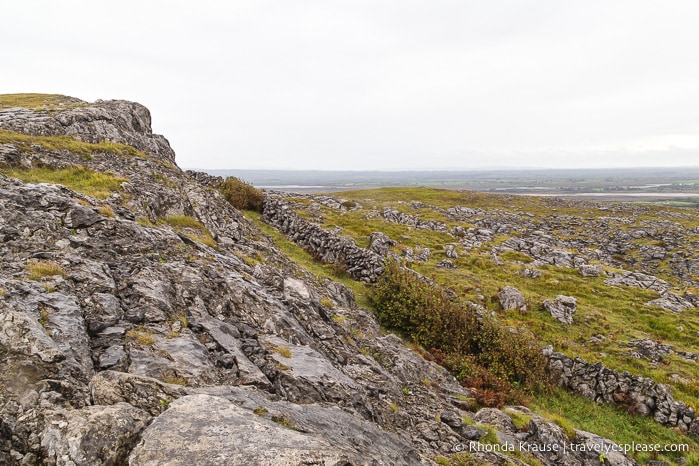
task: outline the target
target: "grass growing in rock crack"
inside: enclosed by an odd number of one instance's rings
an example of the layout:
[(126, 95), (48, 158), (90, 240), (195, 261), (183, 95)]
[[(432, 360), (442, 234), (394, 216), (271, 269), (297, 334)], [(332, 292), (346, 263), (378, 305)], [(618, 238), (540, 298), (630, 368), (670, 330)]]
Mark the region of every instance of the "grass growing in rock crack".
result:
[(192, 217), (179, 215), (177, 216), (170, 216), (164, 219), (164, 223), (165, 223), (171, 226), (177, 231), (191, 239), (211, 247), (216, 247), (217, 244), (210, 232), (200, 221)]
[(106, 217), (113, 218), (115, 217), (115, 214), (112, 208), (108, 205), (103, 205), (105, 206), (101, 206), (98, 208), (98, 212), (102, 215)]
[(155, 344), (155, 339), (152, 331), (142, 327), (138, 327), (128, 331), (125, 338), (136, 341), (143, 346), (147, 346)]
[(138, 157), (145, 158), (146, 156), (143, 152), (125, 144), (109, 142), (90, 143), (77, 140), (69, 136), (41, 136), (27, 135), (11, 131), (0, 129), (0, 143), (5, 144), (13, 144), (21, 150), (29, 152), (33, 150), (32, 146), (40, 146), (46, 150), (53, 152), (57, 152), (63, 150), (80, 155), (89, 160), (99, 153), (111, 153), (121, 156)]
[(67, 276), (65, 269), (60, 265), (54, 262), (48, 261), (36, 261), (27, 265), (27, 270), (29, 273), (28, 279), (32, 280), (39, 281), (43, 278), (54, 276), (59, 276), (63, 278)]
[(281, 415), (283, 416), (274, 416), (273, 415), (272, 420), (282, 426), (288, 429), (298, 431), (298, 427), (294, 424), (290, 417), (285, 415)]
[(104, 199), (113, 193), (121, 190), (121, 184), (129, 180), (114, 175), (108, 172), (96, 172), (84, 166), (77, 165), (61, 169), (42, 168), (20, 169), (16, 169), (0, 168), (0, 172), (9, 177), (17, 178), (27, 183), (47, 183), (63, 185), (72, 190), (81, 193), (100, 199)]

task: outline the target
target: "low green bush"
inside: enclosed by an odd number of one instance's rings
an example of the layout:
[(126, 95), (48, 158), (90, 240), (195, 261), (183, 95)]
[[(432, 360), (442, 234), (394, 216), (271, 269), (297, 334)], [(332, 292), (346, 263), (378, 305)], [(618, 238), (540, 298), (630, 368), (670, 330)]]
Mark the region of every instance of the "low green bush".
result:
[(248, 210), (262, 213), (264, 197), (262, 191), (243, 181), (235, 177), (228, 177), (217, 189), (232, 206), (240, 210)]
[(372, 291), (371, 300), (381, 324), (390, 329), (398, 330), (423, 347), (428, 349), (432, 359), (447, 367), (457, 378), (478, 392), (477, 399), (483, 405), (500, 406), (504, 403), (522, 403), (526, 401), (527, 395), (550, 389), (550, 384), (546, 373), (547, 361), (538, 344), (530, 334), (508, 328), (486, 315), (481, 316), (452, 293), (435, 283), (394, 262), (389, 262)]

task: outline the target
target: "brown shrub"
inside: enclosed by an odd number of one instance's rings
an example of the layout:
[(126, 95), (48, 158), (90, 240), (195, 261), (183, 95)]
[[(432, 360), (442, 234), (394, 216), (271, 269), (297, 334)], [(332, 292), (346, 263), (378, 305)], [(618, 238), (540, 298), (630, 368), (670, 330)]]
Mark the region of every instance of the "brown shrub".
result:
[(264, 197), (262, 191), (243, 181), (235, 177), (228, 177), (217, 189), (232, 206), (240, 210), (250, 210), (262, 213)]

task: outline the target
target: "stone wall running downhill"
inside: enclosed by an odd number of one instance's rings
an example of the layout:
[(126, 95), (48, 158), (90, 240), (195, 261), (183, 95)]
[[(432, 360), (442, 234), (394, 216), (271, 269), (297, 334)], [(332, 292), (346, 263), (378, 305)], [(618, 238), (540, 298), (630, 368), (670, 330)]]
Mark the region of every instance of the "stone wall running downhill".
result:
[(600, 403), (606, 403), (626, 406), (632, 411), (644, 416), (651, 416), (660, 424), (689, 432), (693, 435), (699, 435), (699, 421), (693, 408), (689, 407), (684, 403), (674, 400), (668, 386), (658, 383), (651, 379), (626, 372), (622, 373), (607, 368), (601, 362), (590, 363), (581, 358), (572, 358), (555, 351), (549, 346), (544, 350), (549, 359), (549, 365), (556, 384), (565, 389)]
[(286, 235), (290, 239), (323, 262), (341, 264), (346, 268), (346, 272), (354, 279), (363, 282), (374, 282), (383, 271), (384, 258), (372, 251), (360, 247), (350, 238), (340, 236), (325, 230), (319, 226), (298, 216), (293, 209), (280, 195), (266, 192), (263, 210), (263, 219)]

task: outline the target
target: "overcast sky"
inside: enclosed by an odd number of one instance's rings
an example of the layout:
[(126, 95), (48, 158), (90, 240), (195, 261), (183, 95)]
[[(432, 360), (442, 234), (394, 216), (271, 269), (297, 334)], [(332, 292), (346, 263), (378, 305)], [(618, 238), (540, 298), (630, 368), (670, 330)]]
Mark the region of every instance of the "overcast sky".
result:
[(521, 0), (320, 0), (316, 1), (272, 0), (188, 1), (2, 0), (0, 35), (0, 93), (28, 92), (61, 93), (87, 100), (118, 98), (138, 101), (151, 109), (154, 131), (166, 135), (176, 152), (178, 164), (183, 168), (416, 169), (503, 167), (699, 166), (699, 3), (695, 0)]

